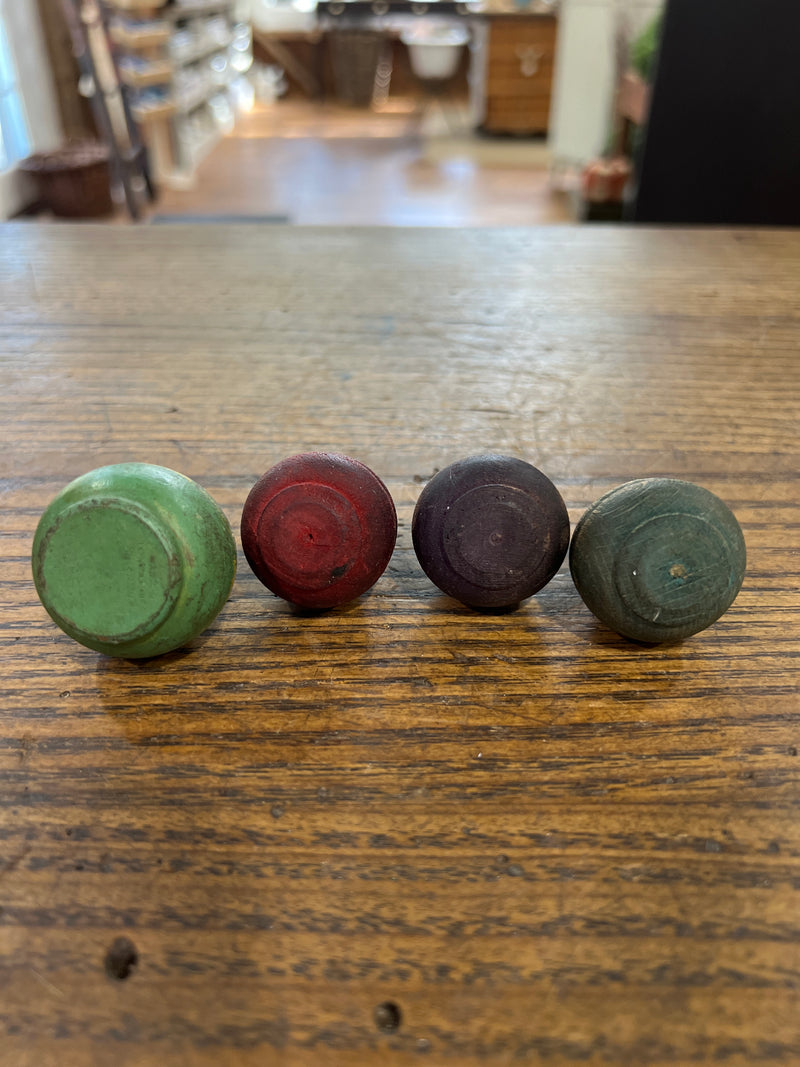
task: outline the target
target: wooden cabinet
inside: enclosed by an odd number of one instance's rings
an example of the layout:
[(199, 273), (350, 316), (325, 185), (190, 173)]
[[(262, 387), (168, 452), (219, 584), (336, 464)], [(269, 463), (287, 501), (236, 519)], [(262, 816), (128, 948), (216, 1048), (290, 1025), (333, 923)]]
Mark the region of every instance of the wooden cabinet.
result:
[(480, 125), (486, 132), (524, 135), (548, 132), (548, 128), (558, 21), (552, 16), (500, 16), (488, 19), (488, 31), (482, 44), (483, 115)]

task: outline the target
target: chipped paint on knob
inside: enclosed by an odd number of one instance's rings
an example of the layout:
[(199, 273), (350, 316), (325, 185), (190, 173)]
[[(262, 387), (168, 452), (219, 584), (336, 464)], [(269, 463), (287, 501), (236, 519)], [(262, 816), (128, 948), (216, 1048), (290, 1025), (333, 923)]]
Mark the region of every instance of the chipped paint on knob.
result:
[(212, 622), (231, 593), (236, 564), (236, 549), (229, 523), (210, 495), (192, 480), (168, 468), (142, 463), (124, 463), (99, 468), (74, 480), (59, 493), (42, 515), (34, 539), (32, 559), (34, 583), (44, 607), (64, 632), (87, 647), (116, 657), (141, 658), (162, 654), (186, 644)]

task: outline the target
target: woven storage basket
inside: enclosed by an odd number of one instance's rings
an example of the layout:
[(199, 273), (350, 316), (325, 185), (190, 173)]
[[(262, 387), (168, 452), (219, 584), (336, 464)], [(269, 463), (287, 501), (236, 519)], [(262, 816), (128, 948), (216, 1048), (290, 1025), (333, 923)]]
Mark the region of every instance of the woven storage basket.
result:
[(377, 69), (385, 46), (384, 34), (372, 31), (343, 29), (330, 32), (328, 40), (337, 99), (341, 102), (357, 106), (369, 106), (372, 100)]
[(95, 142), (83, 142), (66, 145), (53, 151), (35, 154), (20, 164), (20, 169), (33, 176), (37, 182), (39, 198), (59, 217), (97, 217), (110, 214), (113, 210), (110, 187), (109, 153), (107, 147)]

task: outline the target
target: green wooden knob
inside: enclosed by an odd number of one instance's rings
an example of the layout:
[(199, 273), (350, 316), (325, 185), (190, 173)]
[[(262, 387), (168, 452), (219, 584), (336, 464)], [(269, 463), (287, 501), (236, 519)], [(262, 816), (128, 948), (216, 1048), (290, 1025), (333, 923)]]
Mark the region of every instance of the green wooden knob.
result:
[(235, 574), (236, 550), (229, 522), (212, 498), (198, 484), (170, 469), (143, 463), (126, 463), (99, 468), (74, 480), (55, 497), (40, 519), (34, 539), (32, 563), (35, 586), (45, 609), (64, 632), (88, 648), (113, 656), (129, 658), (151, 657), (176, 649), (196, 636), (212, 622), (229, 596)]
[(741, 587), (747, 562), (743, 533), (733, 513), (718, 497), (702, 487), (679, 480), (652, 478), (628, 482), (602, 497), (586, 511), (575, 530), (570, 547), (570, 570), (581, 598), (601, 622), (622, 635), (647, 644), (681, 640), (710, 626), (731, 606)]

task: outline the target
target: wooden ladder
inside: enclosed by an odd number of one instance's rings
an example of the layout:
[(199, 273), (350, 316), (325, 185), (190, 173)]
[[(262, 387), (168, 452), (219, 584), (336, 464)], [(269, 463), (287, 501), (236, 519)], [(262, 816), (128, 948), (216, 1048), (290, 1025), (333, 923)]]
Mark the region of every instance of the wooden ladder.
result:
[(155, 200), (156, 192), (151, 175), (147, 150), (131, 112), (126, 87), (121, 81), (103, 10), (97, 0), (60, 0), (70, 33), (73, 51), (83, 81), (91, 82), (92, 90), (89, 99), (100, 136), (109, 148), (112, 178), (122, 186), (128, 211), (132, 219), (138, 220), (142, 214), (136, 187), (137, 180), (143, 187), (150, 202)]

